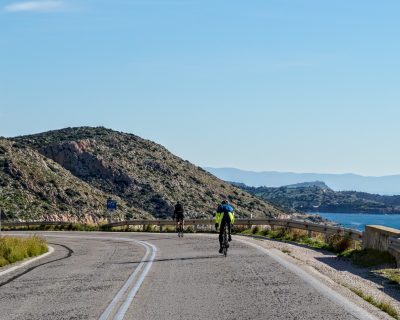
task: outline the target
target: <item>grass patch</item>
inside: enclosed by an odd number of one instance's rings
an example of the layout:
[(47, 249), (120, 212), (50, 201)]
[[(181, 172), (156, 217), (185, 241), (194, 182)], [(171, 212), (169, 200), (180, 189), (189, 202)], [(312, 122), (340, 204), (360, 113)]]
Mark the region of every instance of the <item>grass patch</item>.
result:
[(398, 313), (394, 307), (389, 303), (375, 300), (372, 296), (366, 294), (360, 290), (355, 288), (348, 287), (350, 290), (369, 303), (373, 305), (389, 315), (395, 319), (400, 320), (400, 317)]
[(377, 272), (378, 273), (384, 277), (390, 280), (392, 283), (400, 285), (400, 269), (385, 269)]
[(245, 235), (248, 235), (253, 234), (252, 229), (248, 229), (244, 230), (238, 233)]
[[(306, 245), (313, 248), (322, 249), (335, 253), (340, 257), (349, 258), (353, 264), (363, 267), (370, 267), (388, 264), (395, 264), (395, 258), (387, 252), (383, 252), (371, 249), (352, 249), (353, 244), (351, 239), (334, 234), (326, 238), (320, 235), (309, 237), (308, 232), (304, 230), (288, 229), (280, 228), (273, 230), (265, 229), (263, 230), (258, 227), (253, 227), (255, 228), (243, 230), (240, 234), (247, 235), (255, 235), (286, 242), (294, 242), (300, 244)], [(395, 282), (400, 283), (400, 271), (395, 271), (388, 272), (386, 277)]]
[(370, 267), (382, 265), (387, 264), (393, 264), (396, 262), (394, 257), (387, 252), (384, 252), (372, 249), (364, 249), (360, 250), (348, 250), (339, 255), (340, 256), (348, 258), (356, 265), (363, 267)]
[(37, 256), (47, 252), (48, 248), (46, 241), (42, 238), (37, 236), (33, 236), (26, 238), (4, 237), (0, 238), (0, 267), (23, 260), (27, 258)]

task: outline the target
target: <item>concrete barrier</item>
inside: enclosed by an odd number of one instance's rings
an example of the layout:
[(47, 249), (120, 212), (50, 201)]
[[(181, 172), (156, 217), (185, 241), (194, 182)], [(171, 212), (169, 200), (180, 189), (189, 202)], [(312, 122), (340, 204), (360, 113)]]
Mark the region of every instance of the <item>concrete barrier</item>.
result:
[(390, 237), (389, 240), (389, 245), (388, 252), (396, 258), (397, 266), (398, 267), (400, 267), (400, 237)]
[(390, 237), (400, 236), (400, 230), (392, 228), (376, 225), (367, 225), (364, 232), (363, 239), (363, 248), (375, 249), (381, 251), (388, 251), (390, 242)]

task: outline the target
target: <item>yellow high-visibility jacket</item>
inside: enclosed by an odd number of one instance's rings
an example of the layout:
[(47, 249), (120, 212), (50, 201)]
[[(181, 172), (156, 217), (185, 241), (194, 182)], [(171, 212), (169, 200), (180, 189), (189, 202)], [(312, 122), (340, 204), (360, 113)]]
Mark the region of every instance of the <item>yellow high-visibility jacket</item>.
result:
[(233, 224), (235, 220), (233, 207), (227, 204), (224, 204), (219, 206), (215, 215), (215, 223), (219, 225), (220, 227), (222, 220), (222, 219), (225, 213), (227, 213), (229, 216), (231, 224)]

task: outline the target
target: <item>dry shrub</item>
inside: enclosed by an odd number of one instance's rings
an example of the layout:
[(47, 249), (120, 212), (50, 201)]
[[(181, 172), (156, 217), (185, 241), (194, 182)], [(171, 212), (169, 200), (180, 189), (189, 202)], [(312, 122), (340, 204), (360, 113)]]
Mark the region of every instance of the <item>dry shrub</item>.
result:
[(328, 236), (327, 243), (333, 252), (341, 253), (351, 248), (352, 246), (352, 241), (350, 238), (342, 236), (338, 234), (336, 234)]

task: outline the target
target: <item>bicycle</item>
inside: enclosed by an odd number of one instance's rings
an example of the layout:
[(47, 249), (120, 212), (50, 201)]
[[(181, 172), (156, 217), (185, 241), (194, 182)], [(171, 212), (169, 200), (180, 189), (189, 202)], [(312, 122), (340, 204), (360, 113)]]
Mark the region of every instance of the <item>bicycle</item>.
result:
[(227, 233), (227, 226), (225, 223), (223, 235), (222, 248), (223, 253), (224, 257), (227, 257), (228, 247), (229, 249), (229, 243)]
[(183, 228), (184, 223), (183, 220), (178, 220), (177, 223), (177, 228), (176, 228), (178, 235), (178, 237), (183, 237), (184, 226)]

